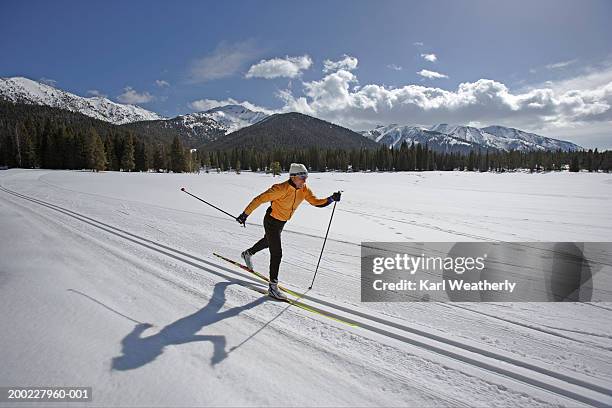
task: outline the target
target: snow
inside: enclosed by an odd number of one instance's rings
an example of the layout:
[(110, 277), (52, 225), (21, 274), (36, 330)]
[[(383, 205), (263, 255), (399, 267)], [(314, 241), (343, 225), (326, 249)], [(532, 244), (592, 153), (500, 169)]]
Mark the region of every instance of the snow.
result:
[(254, 124), (268, 117), (266, 113), (258, 111), (253, 111), (241, 105), (224, 105), (226, 106), (217, 107), (198, 114), (202, 115), (206, 115), (217, 122), (226, 129), (226, 134), (236, 131), (240, 129)]
[(433, 150), (439, 152), (453, 152), (460, 151), (467, 152), (475, 146), (459, 138), (438, 132), (433, 132), (421, 126), (404, 126), (394, 124), (386, 126), (378, 126), (372, 130), (358, 132), (368, 138), (389, 147), (398, 148), (405, 142), (410, 146), (412, 143), (424, 145), (426, 144)]
[[(93, 387), (93, 406), (440, 406), (574, 406), (611, 404), (612, 364), (612, 303), (361, 303), (359, 285), (360, 241), (608, 241), (612, 223), (612, 176), (608, 174), (566, 173), (531, 174), (527, 173), (408, 172), (402, 173), (312, 173), (307, 182), (319, 197), (343, 189), (314, 287), (303, 301), (361, 326), (352, 327), (316, 314), (265, 299), (242, 284), (258, 285), (247, 274), (212, 255), (214, 251), (238, 260), (239, 253), (261, 237), (264, 208), (258, 208), (242, 229), (235, 221), (181, 192), (180, 186), (238, 215), (252, 197), (283, 178), (251, 173), (170, 174), (32, 170), (0, 171), (0, 301), (2, 334), (0, 338), (0, 386), (76, 385)], [(310, 283), (332, 208), (314, 208), (304, 203), (284, 228), (281, 282), (294, 290), (305, 291)], [(265, 273), (269, 255), (263, 251), (254, 257), (256, 268)]]
[(502, 150), (554, 150), (561, 149), (565, 151), (571, 151), (583, 149), (581, 147), (569, 142), (545, 137), (532, 133), (525, 132), (517, 129), (500, 126), (491, 126), (483, 128), (477, 128), (469, 126), (438, 124), (426, 128), (421, 126), (412, 126), (392, 124), (385, 126), (379, 125), (375, 129), (359, 132), (363, 135), (378, 142), (383, 143), (391, 147), (399, 147), (403, 141), (421, 143), (428, 142), (430, 146), (443, 150), (445, 146), (462, 143), (469, 149), (473, 142), (476, 147), (480, 146), (484, 148), (494, 148)]
[(493, 135), (496, 138), (508, 139), (509, 143), (508, 147), (523, 146), (527, 148), (534, 148), (534, 146), (540, 149), (553, 150), (561, 149), (564, 151), (569, 151), (582, 150), (582, 147), (579, 146), (567, 141), (563, 141), (545, 137), (532, 133), (525, 132), (517, 129), (500, 126), (490, 126), (485, 128), (481, 128), (480, 131)]
[(195, 134), (200, 133), (207, 138), (211, 138), (207, 134), (211, 132), (215, 134), (219, 131), (223, 134), (227, 134), (258, 122), (269, 116), (265, 113), (252, 111), (240, 105), (227, 105), (208, 110), (203, 112), (197, 112), (179, 116), (167, 122), (169, 126), (177, 122), (182, 126), (188, 129), (191, 137)]
[(116, 103), (106, 98), (96, 96), (88, 98), (82, 97), (24, 77), (14, 77), (10, 78), (0, 78), (0, 97), (15, 102), (55, 107), (81, 113), (94, 118), (116, 124), (121, 124), (146, 120), (156, 120), (164, 118), (155, 113), (134, 105)]
[[(158, 120), (166, 119), (156, 113), (134, 105), (116, 103), (104, 97), (96, 96), (88, 98), (82, 97), (24, 77), (14, 77), (10, 78), (0, 78), (0, 97), (15, 102), (55, 107), (81, 113), (94, 118), (116, 124), (122, 124), (140, 121)], [(221, 129), (227, 134), (258, 122), (268, 116), (265, 112), (253, 111), (241, 105), (227, 105), (208, 110), (208, 111), (176, 116), (186, 128), (193, 130), (200, 127), (203, 133), (216, 129)]]
[(549, 138), (532, 133), (525, 132), (517, 129), (495, 125), (482, 128), (477, 128), (469, 126), (465, 126), (444, 124), (438, 124), (430, 127), (430, 130), (439, 132), (488, 147), (492, 147), (503, 150), (518, 150), (522, 151), (529, 150), (555, 150), (560, 149), (564, 151), (571, 151), (583, 149), (581, 147), (570, 142)]

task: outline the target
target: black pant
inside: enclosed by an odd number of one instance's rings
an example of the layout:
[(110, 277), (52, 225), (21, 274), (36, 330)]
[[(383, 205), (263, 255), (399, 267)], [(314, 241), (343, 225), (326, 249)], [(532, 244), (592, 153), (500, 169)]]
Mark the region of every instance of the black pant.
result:
[(269, 248), (270, 254), (270, 267), (269, 276), (271, 282), (278, 282), (278, 278), (279, 268), (282, 256), (281, 237), (281, 233), (285, 224), (285, 221), (281, 221), (274, 218), (270, 215), (271, 207), (266, 212), (263, 223), (265, 232), (265, 236), (252, 246), (249, 251), (252, 255), (262, 250), (262, 249)]

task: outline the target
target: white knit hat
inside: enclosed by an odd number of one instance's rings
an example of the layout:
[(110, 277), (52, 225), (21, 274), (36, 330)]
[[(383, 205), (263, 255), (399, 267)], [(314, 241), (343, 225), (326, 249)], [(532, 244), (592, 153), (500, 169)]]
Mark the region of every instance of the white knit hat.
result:
[(298, 163), (291, 163), (289, 172), (290, 176), (303, 175), (307, 175), (308, 173), (307, 169), (304, 164)]

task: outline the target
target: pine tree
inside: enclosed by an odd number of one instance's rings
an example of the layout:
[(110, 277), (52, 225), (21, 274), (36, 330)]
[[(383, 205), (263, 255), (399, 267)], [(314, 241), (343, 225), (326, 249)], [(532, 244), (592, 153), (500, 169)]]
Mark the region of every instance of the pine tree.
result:
[(196, 159), (197, 151), (191, 151), (189, 149), (185, 150), (185, 160), (186, 162), (184, 171), (193, 172), (197, 171), (196, 170), (197, 164), (196, 166), (197, 161)]
[(99, 135), (96, 133), (93, 138), (92, 161), (92, 167), (96, 172), (105, 170), (107, 163), (106, 157), (106, 153), (104, 147), (104, 145)]
[(124, 171), (128, 171), (128, 172), (132, 171), (135, 167), (134, 154), (134, 147), (133, 138), (130, 134), (124, 142), (123, 150), (123, 154), (121, 160), (121, 167)]
[(139, 171), (144, 172), (148, 171), (149, 167), (149, 159), (147, 146), (145, 144), (143, 140), (137, 140), (135, 146), (134, 160), (135, 164), (135, 170)]
[(17, 167), (22, 167), (22, 160), (21, 147), (20, 138), (23, 133), (24, 133), (23, 126), (17, 125), (15, 129), (14, 137), (15, 155), (15, 162)]
[(163, 145), (157, 145), (154, 150), (153, 157), (153, 169), (158, 172), (168, 169), (166, 157), (165, 149)]
[(114, 150), (114, 143), (112, 137), (108, 136), (104, 138), (104, 147), (106, 158), (106, 169), (108, 169), (113, 170), (114, 168), (113, 164)]
[(78, 168), (95, 169), (95, 162), (96, 160), (94, 148), (95, 146), (95, 139), (100, 137), (95, 128), (91, 127), (86, 135), (80, 135), (79, 140), (78, 146), (79, 154), (79, 161)]
[(209, 173), (209, 169), (211, 166), (211, 161), (210, 156), (208, 152), (204, 152), (203, 166), (204, 166), (206, 174), (207, 173)]
[(579, 172), (580, 168), (579, 159), (577, 154), (574, 154), (571, 159), (571, 161), (569, 169), (570, 172)]
[(182, 172), (186, 170), (186, 162), (185, 153), (181, 142), (178, 136), (175, 136), (171, 145), (170, 154), (171, 170), (176, 173)]
[(23, 151), (22, 158), (23, 159), (22, 166), (26, 168), (34, 168), (38, 166), (36, 153), (34, 144), (31, 136), (29, 132), (24, 135)]

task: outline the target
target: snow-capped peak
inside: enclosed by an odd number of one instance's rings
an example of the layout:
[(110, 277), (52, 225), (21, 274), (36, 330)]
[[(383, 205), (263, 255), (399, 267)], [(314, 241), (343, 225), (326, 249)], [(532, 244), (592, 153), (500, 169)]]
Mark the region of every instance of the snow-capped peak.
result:
[(429, 127), (401, 125), (393, 124), (384, 126), (380, 125), (371, 130), (358, 132), (364, 136), (390, 147), (399, 147), (403, 142), (412, 143), (427, 143), (433, 150), (442, 151), (450, 151), (480, 149), (518, 150), (522, 151), (537, 150), (556, 150), (573, 151), (583, 149), (574, 143), (546, 137), (516, 129), (496, 125), (480, 128), (470, 126), (456, 125), (441, 123)]
[(404, 142), (409, 146), (413, 144), (422, 146), (426, 145), (431, 149), (438, 152), (459, 152), (466, 153), (481, 146), (476, 143), (467, 141), (441, 132), (431, 130), (422, 126), (414, 126), (393, 124), (385, 126), (378, 126), (372, 130), (359, 132), (360, 134), (386, 146), (396, 148), (400, 148)]
[(230, 104), (228, 105), (220, 106), (210, 109), (206, 111), (208, 113), (221, 112), (225, 114), (235, 115), (246, 114), (244, 113), (254, 112), (249, 109), (241, 105), (237, 104)]
[(13, 102), (49, 106), (81, 113), (94, 118), (116, 124), (121, 124), (139, 121), (165, 119), (159, 115), (155, 113), (134, 105), (116, 103), (104, 97), (97, 96), (89, 97), (82, 97), (24, 77), (14, 77), (10, 78), (0, 78), (0, 97)]
[(496, 125), (480, 128), (469, 126), (442, 124), (437, 124), (428, 129), (439, 132), (471, 142), (480, 144), (486, 147), (490, 147), (502, 150), (518, 150), (522, 151), (535, 150), (556, 150), (573, 151), (582, 149), (581, 147), (573, 143), (526, 132), (513, 128)]
[(244, 127), (252, 125), (264, 119), (269, 116), (268, 114), (260, 111), (254, 111), (241, 105), (233, 104), (213, 108), (203, 112), (199, 112), (185, 116), (195, 115), (202, 116), (206, 116), (214, 120), (226, 129), (226, 133), (231, 133)]

